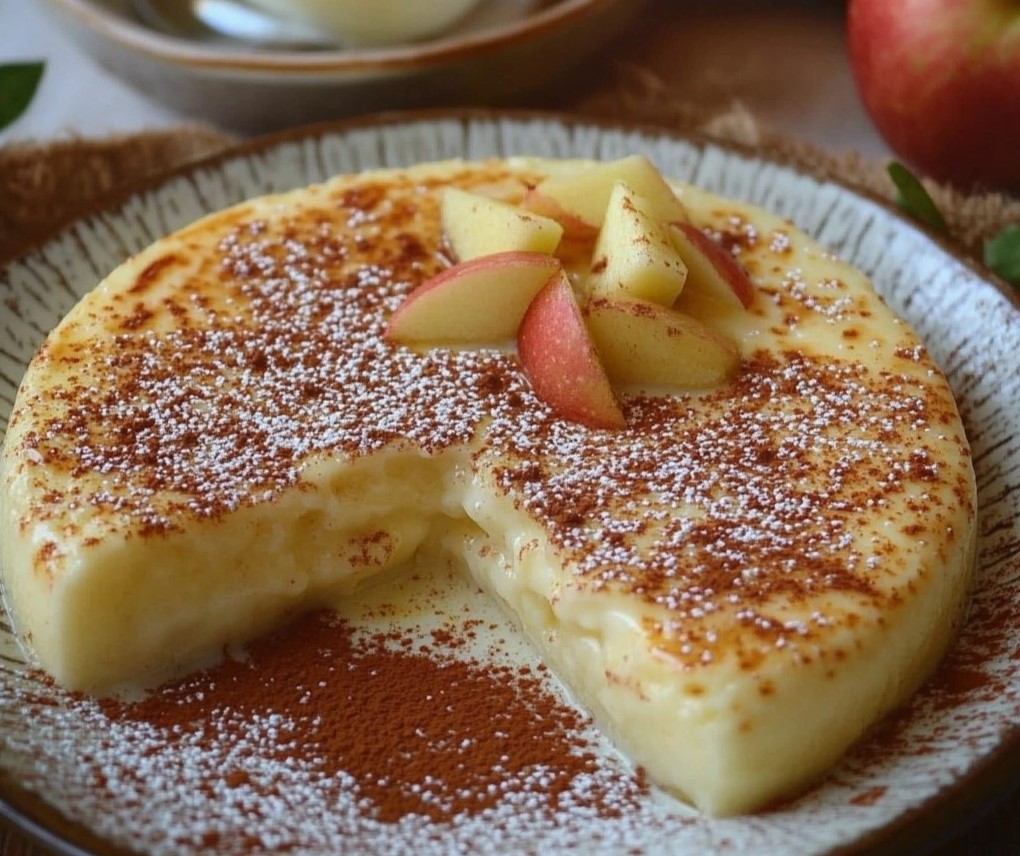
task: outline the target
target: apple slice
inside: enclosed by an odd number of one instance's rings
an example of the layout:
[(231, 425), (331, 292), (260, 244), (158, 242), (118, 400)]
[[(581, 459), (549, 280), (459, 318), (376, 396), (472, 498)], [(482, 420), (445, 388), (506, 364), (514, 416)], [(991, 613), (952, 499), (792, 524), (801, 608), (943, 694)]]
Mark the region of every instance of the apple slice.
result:
[(748, 308), (754, 299), (754, 287), (747, 273), (734, 256), (693, 224), (680, 222), (671, 224), (673, 243), (688, 269), (687, 281), (684, 288), (683, 300), (694, 300), (711, 305)]
[(587, 329), (576, 298), (566, 274), (560, 270), (541, 290), (528, 309), (518, 331), (518, 353), (523, 368), (538, 395), (561, 417), (597, 428), (624, 428), (626, 422)]
[(552, 219), (561, 224), (564, 229), (564, 238), (580, 242), (589, 242), (594, 239), (598, 232), (598, 224), (586, 220), (564, 208), (560, 203), (544, 194), (537, 186), (529, 189), (522, 200), (521, 207), (538, 215)]
[(506, 252), (484, 256), (454, 265), (428, 280), (411, 292), (391, 316), (385, 331), (385, 337), (395, 342), (444, 344), (461, 343), (495, 343), (513, 339), (529, 305), (545, 284), (563, 268), (554, 256), (541, 253)]
[(554, 220), (524, 210), (506, 202), (455, 188), (447, 188), (442, 195), (441, 220), (445, 235), (458, 261), (465, 261), (482, 256), (507, 251), (537, 252), (553, 254), (563, 234), (563, 227)]
[(522, 202), (523, 207), (561, 222), (567, 233), (574, 236), (591, 238), (596, 235), (604, 219), (609, 201), (616, 183), (622, 181), (647, 200), (654, 218), (665, 222), (684, 221), (688, 219), (686, 210), (670, 186), (651, 162), (644, 156), (634, 155), (569, 174), (549, 177), (530, 190)]
[(629, 296), (653, 301), (666, 306), (672, 305), (684, 287), (687, 269), (673, 242), (670, 224), (655, 217), (652, 204), (623, 182), (617, 182), (613, 189), (593, 253), (592, 270), (587, 286), (590, 295), (601, 297)]
[(692, 317), (652, 302), (629, 298), (593, 299), (586, 307), (585, 316), (592, 339), (610, 377), (620, 382), (659, 387), (666, 386), (690, 389), (703, 389), (721, 384), (735, 372), (739, 365), (739, 352), (730, 341)]

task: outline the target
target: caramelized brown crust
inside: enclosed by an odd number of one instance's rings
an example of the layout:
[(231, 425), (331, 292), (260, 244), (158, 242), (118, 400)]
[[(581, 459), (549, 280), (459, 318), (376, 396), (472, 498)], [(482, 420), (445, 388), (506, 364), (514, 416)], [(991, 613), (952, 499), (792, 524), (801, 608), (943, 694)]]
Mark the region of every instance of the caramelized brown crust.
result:
[[(690, 668), (711, 662), (717, 650), (731, 651), (750, 669), (768, 648), (789, 646), (807, 659), (822, 628), (869, 611), (893, 610), (905, 593), (890, 562), (913, 543), (957, 541), (970, 535), (953, 527), (962, 507), (973, 520), (973, 490), (966, 443), (948, 387), (924, 350), (904, 326), (887, 342), (859, 341), (878, 305), (836, 277), (806, 284), (784, 261), (792, 253), (790, 235), (780, 227), (761, 234), (738, 207), (703, 210), (702, 225), (736, 253), (758, 281), (759, 294), (748, 318), (769, 336), (743, 338), (743, 365), (735, 382), (705, 395), (626, 395), (627, 430), (607, 433), (558, 420), (532, 392), (513, 354), (491, 349), (414, 351), (382, 340), (386, 317), (411, 290), (446, 264), (438, 227), (438, 186), (495, 187), (512, 199), (537, 175), (495, 163), (432, 179), (415, 174), (337, 183), (309, 191), (300, 205), (277, 211), (241, 206), (188, 229), (166, 254), (145, 257), (129, 281), (100, 291), (47, 341), (30, 369), (30, 379), (53, 371), (64, 378), (20, 400), (11, 425), (32, 421), (8, 456), (38, 484), (38, 500), (18, 521), (23, 531), (46, 521), (62, 539), (75, 539), (80, 516), (102, 517), (105, 537), (153, 538), (252, 504), (264, 503), (301, 482), (305, 465), (321, 456), (361, 457), (387, 448), (417, 448), (427, 455), (485, 438), (473, 454), (480, 466), (493, 468), (495, 484), (544, 530), (572, 571), (572, 588), (615, 591), (645, 601), (647, 626), (663, 653)], [(55, 537), (36, 545), (36, 573), (59, 574), (62, 547)], [(817, 349), (809, 338), (820, 325), (838, 339), (841, 356)], [(786, 620), (806, 603), (827, 603), (807, 620)], [(874, 521), (890, 508), (879, 533)]]
[[(975, 533), (975, 487), (967, 441), (947, 383), (913, 333), (882, 304), (864, 278), (777, 217), (685, 187), (679, 189), (695, 223), (735, 254), (756, 283), (750, 309), (711, 306), (684, 292), (678, 305), (735, 342), (742, 362), (734, 378), (705, 393), (619, 389), (628, 427), (607, 432), (560, 419), (534, 394), (512, 350), (493, 347), (409, 349), (383, 337), (387, 319), (409, 292), (449, 263), (439, 233), (439, 190), (450, 183), (515, 199), (558, 163), (492, 161), (345, 177), (289, 195), (259, 199), (200, 221), (127, 261), (81, 303), (47, 339), (23, 380), (3, 451), (2, 572), (13, 615), (47, 669), (70, 688), (100, 690), (176, 670), (266, 630), (296, 611), (332, 603), (366, 578), (410, 563), (421, 546), (452, 552), (479, 584), (505, 601), (556, 673), (651, 779), (714, 814), (749, 811), (818, 777), (881, 715), (904, 700), (934, 667), (962, 614)], [(590, 247), (572, 244), (562, 254), (575, 276), (591, 265)]]

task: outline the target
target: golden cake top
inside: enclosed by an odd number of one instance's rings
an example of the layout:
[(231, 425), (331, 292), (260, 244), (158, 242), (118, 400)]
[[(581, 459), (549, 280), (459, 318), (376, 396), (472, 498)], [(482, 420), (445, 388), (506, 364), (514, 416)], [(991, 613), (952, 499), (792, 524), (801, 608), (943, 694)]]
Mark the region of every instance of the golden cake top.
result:
[[(572, 587), (641, 596), (648, 624), (665, 654), (690, 667), (709, 662), (725, 635), (752, 629), (766, 647), (790, 647), (809, 657), (810, 639), (838, 617), (896, 604), (899, 582), (886, 557), (966, 537), (975, 511), (968, 447), (947, 383), (910, 330), (894, 318), (861, 277), (778, 218), (685, 187), (681, 193), (695, 223), (732, 250), (755, 279), (757, 293), (748, 313), (717, 319), (738, 344), (742, 363), (734, 380), (707, 392), (657, 394), (631, 390), (621, 397), (627, 428), (607, 432), (564, 420), (534, 393), (513, 352), (490, 347), (411, 349), (383, 338), (387, 318), (416, 286), (448, 265), (438, 221), (438, 189), (450, 183), (518, 199), (551, 165), (503, 161), (346, 178), (281, 198), (267, 198), (205, 219), (137, 256), (117, 271), (51, 334), (27, 374), (5, 448), (8, 471), (37, 485), (39, 499), (19, 525), (47, 522), (53, 531), (91, 545), (110, 535), (153, 538), (303, 486), (302, 472), (324, 456), (363, 456), (400, 446), (436, 455), (469, 447), (475, 463), (491, 469), (493, 483), (542, 528), (573, 571)], [(36, 573), (61, 574), (60, 539), (36, 544)], [(796, 607), (807, 601), (820, 605), (807, 622)], [(751, 667), (761, 655), (744, 647), (738, 654)]]

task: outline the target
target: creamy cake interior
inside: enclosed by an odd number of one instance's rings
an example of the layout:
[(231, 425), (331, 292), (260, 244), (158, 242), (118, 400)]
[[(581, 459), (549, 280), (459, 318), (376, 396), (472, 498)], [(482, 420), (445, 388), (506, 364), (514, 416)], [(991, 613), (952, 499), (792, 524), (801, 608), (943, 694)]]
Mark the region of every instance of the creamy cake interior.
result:
[(104, 694), (126, 683), (158, 681), (307, 609), (329, 604), (368, 578), (414, 562), (421, 546), (439, 544), (489, 592), (503, 600), (562, 680), (651, 779), (714, 815), (751, 811), (818, 778), (880, 715), (904, 701), (934, 667), (961, 621), (975, 540), (975, 488), (967, 442), (948, 384), (916, 337), (878, 298), (865, 278), (777, 216), (682, 185), (675, 186), (694, 223), (732, 250), (751, 275), (757, 291), (748, 312), (711, 308), (710, 324), (736, 341), (742, 364), (734, 380), (705, 392), (625, 389), (623, 431), (597, 430), (560, 418), (534, 393), (510, 348), (410, 348), (384, 340), (385, 321), (412, 289), (447, 265), (438, 220), (438, 192), (451, 184), (514, 201), (545, 175), (586, 168), (582, 163), (518, 159), (364, 174), (240, 205), (166, 237), (113, 271), (47, 338), (23, 380), (3, 451), (2, 571), (5, 594), (17, 627), (42, 666), (66, 687)]

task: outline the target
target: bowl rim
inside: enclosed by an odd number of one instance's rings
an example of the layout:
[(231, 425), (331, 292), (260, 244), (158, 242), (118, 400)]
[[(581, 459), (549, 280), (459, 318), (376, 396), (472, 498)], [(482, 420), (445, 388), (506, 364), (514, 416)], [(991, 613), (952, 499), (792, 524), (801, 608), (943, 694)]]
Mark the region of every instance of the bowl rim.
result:
[(147, 56), (151, 60), (198, 69), (230, 71), (235, 73), (318, 74), (362, 74), (445, 65), (467, 57), (510, 46), (566, 28), (619, 6), (637, 7), (642, 0), (543, 0), (536, 9), (527, 9), (519, 18), (504, 24), (469, 33), (458, 33), (419, 43), (377, 48), (355, 48), (320, 51), (269, 51), (196, 42), (162, 33), (133, 20), (96, 0), (48, 0), (51, 6), (70, 21), (124, 50)]

